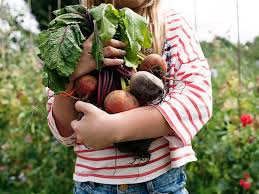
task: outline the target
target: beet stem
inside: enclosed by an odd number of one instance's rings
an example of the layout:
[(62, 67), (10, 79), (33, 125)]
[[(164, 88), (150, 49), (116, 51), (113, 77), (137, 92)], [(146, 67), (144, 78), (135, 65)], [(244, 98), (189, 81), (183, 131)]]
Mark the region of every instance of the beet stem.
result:
[(141, 62), (145, 60), (143, 59), (147, 56), (143, 55), (145, 54), (139, 53), (137, 55), (138, 58)]
[(114, 74), (114, 80), (115, 90), (121, 90), (120, 76), (119, 72), (118, 71), (114, 72), (115, 76)]
[(97, 103), (98, 107), (101, 107), (101, 95), (102, 84), (102, 80), (101, 76), (102, 78), (101, 71), (99, 71), (98, 76), (98, 88), (97, 99)]
[(123, 76), (130, 77), (132, 76), (132, 72), (126, 68), (122, 66), (116, 66), (116, 70)]
[(113, 74), (114, 76), (113, 71), (114, 70), (110, 71), (110, 79), (107, 91), (107, 95), (108, 94), (111, 92), (112, 88), (113, 80)]
[(102, 96), (102, 104), (106, 96), (107, 92), (109, 79), (110, 79), (108, 70), (106, 69), (103, 70), (104, 72), (103, 71), (104, 75), (103, 83)]

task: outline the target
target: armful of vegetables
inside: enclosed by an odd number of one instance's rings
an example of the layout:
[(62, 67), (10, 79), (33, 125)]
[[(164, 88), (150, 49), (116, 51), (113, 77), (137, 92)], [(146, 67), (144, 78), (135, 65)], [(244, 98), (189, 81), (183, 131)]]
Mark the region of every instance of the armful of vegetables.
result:
[[(39, 36), (40, 50), (39, 56), (44, 63), (43, 70), (44, 77), (43, 82), (44, 86), (48, 87), (56, 93), (64, 93), (65, 86), (69, 81), (72, 74), (75, 70), (82, 52), (83, 42), (94, 32), (94, 39), (92, 49), (92, 54), (96, 62), (96, 71), (82, 77), (76, 80), (74, 86), (75, 94), (74, 98), (92, 103), (105, 110), (110, 113), (126, 111), (141, 106), (147, 105), (161, 100), (164, 95), (164, 87), (163, 82), (166, 70), (166, 65), (159, 55), (153, 54), (146, 57), (140, 53), (141, 48), (150, 48), (152, 45), (152, 36), (149, 30), (147, 21), (141, 16), (127, 8), (117, 10), (110, 4), (102, 4), (98, 6), (88, 9), (80, 5), (74, 5), (63, 8), (54, 12), (56, 17), (50, 22), (47, 30), (41, 32)], [(104, 42), (111, 40), (112, 38), (117, 39), (127, 44), (125, 49), (127, 53), (124, 58), (125, 63), (123, 66), (109, 67), (102, 68), (103, 55), (102, 52)], [(149, 158), (148, 148), (152, 140), (148, 139), (129, 142), (120, 143), (116, 145), (120, 151), (131, 153), (135, 158)]]

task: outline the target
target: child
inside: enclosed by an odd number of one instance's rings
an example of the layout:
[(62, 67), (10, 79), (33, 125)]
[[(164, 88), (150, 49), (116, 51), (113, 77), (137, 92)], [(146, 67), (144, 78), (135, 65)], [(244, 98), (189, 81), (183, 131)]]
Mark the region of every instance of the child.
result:
[[(189, 162), (197, 160), (191, 145), (191, 140), (210, 118), (212, 113), (212, 99), (210, 73), (207, 62), (190, 26), (176, 11), (170, 11), (163, 15), (158, 11), (160, 0), (118, 0), (114, 1), (110, 0), (104, 3), (113, 3), (116, 8), (128, 7), (147, 18), (150, 24), (150, 29), (153, 34), (153, 52), (161, 54), (169, 66), (167, 76), (172, 79), (167, 83), (169, 90), (164, 101), (158, 105), (141, 107), (125, 112), (114, 114), (109, 114), (88, 103), (77, 102), (71, 98), (60, 95), (51, 98), (48, 103), (49, 107), (48, 123), (51, 131), (60, 142), (67, 146), (74, 146), (77, 157), (74, 176), (75, 186), (74, 194), (121, 193), (137, 193), (141, 194), (150, 193), (173, 193), (177, 194), (188, 193), (185, 187), (186, 177), (184, 171), (184, 165)], [(150, 161), (144, 165), (144, 160), (132, 163), (134, 159), (125, 153), (121, 153), (113, 147), (113, 143), (148, 138), (155, 138), (150, 147), (149, 151), (151, 155)], [(92, 36), (84, 42), (84, 49), (76, 70), (71, 77), (71, 82), (66, 86), (68, 93), (73, 86), (73, 81), (83, 75), (95, 70), (95, 62), (90, 53), (92, 42)], [(113, 39), (106, 43), (103, 50), (104, 57), (103, 66), (110, 66), (120, 65), (124, 63), (123, 56), (127, 53), (123, 50), (125, 43)], [(87, 2), (88, 7), (98, 5), (103, 2), (96, 0)], [(85, 116), (80, 121), (76, 120), (78, 112), (83, 112)]]

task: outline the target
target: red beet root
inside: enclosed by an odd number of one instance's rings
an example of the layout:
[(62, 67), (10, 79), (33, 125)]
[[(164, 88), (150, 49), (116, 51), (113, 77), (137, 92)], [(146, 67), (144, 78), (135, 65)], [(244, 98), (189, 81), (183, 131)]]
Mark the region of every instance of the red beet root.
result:
[(94, 76), (90, 75), (86, 75), (80, 78), (75, 81), (75, 90), (79, 97), (83, 98), (91, 96), (96, 90), (97, 88), (97, 80)]
[(151, 103), (159, 102), (163, 99), (165, 92), (164, 85), (162, 81), (157, 77), (151, 73), (146, 71), (138, 71), (138, 72), (134, 74), (131, 78), (129, 88), (129, 92), (135, 96), (139, 102), (141, 106), (146, 105)]
[(108, 94), (104, 101), (105, 111), (109, 113), (117, 113), (127, 111), (136, 108), (140, 106), (138, 101), (133, 95), (126, 91), (122, 90), (116, 90)]
[(149, 55), (145, 57), (141, 64), (139, 65), (138, 70), (139, 71), (147, 71), (152, 73), (161, 79), (166, 73), (167, 71), (167, 66), (166, 62), (160, 55), (156, 54), (149, 54)]

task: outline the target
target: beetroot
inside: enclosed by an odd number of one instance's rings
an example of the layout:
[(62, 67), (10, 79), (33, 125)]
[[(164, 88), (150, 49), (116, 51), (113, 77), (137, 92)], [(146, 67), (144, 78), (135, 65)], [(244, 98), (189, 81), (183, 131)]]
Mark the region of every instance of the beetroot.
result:
[(91, 96), (97, 89), (97, 80), (94, 76), (90, 75), (86, 75), (81, 77), (75, 81), (75, 91), (81, 99), (82, 98), (87, 98)]
[(115, 90), (107, 95), (104, 102), (105, 111), (109, 113), (117, 113), (122, 112), (133, 109), (139, 107), (139, 103), (138, 101), (133, 95), (126, 91), (122, 90)]
[(150, 55), (146, 56), (139, 66), (138, 69), (138, 71), (146, 71), (150, 72), (155, 75), (159, 78), (162, 79), (165, 75), (167, 71), (167, 64), (166, 62), (160, 55), (156, 54), (148, 54)]
[[(116, 90), (112, 92), (105, 98), (104, 104), (105, 106), (105, 111), (109, 113), (116, 113), (130, 110), (136, 108), (140, 106), (138, 101), (133, 95), (126, 91), (122, 90)], [(114, 146), (121, 152), (127, 153), (129, 154), (136, 159), (147, 159), (149, 160), (151, 155), (148, 150), (152, 141), (154, 141), (151, 139), (143, 139), (139, 140), (130, 141), (115, 143)]]
[(165, 91), (163, 82), (157, 77), (154, 75), (146, 71), (139, 71), (132, 76), (130, 81), (129, 92), (135, 96), (138, 100), (140, 102), (141, 106), (146, 105), (152, 103), (159, 102), (163, 99)]

